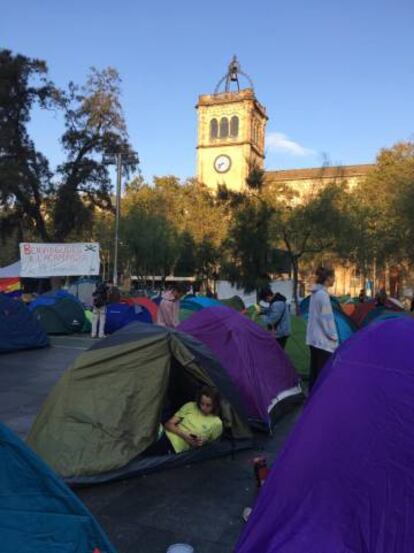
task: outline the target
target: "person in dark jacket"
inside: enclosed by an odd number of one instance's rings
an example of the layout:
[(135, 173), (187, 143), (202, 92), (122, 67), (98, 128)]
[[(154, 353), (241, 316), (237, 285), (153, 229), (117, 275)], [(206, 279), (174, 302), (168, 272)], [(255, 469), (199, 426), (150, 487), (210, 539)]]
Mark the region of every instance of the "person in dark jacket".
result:
[(291, 332), (291, 324), (289, 308), (287, 304), (286, 297), (277, 292), (275, 295), (269, 287), (262, 292), (261, 297), (262, 300), (269, 304), (269, 307), (263, 310), (263, 317), (268, 329), (272, 332), (280, 346), (284, 349)]

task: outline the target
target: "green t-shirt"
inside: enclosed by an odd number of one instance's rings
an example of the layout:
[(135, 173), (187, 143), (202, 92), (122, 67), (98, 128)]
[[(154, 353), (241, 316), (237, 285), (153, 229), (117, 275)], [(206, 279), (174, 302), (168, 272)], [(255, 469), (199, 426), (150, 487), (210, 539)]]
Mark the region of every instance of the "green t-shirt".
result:
[[(206, 415), (200, 410), (195, 402), (189, 402), (182, 406), (174, 416), (181, 419), (177, 425), (179, 429), (203, 439), (207, 441), (211, 441), (216, 439), (223, 433), (223, 425), (220, 418), (212, 414)], [(187, 442), (177, 435), (166, 430), (166, 434), (177, 454), (192, 448)]]

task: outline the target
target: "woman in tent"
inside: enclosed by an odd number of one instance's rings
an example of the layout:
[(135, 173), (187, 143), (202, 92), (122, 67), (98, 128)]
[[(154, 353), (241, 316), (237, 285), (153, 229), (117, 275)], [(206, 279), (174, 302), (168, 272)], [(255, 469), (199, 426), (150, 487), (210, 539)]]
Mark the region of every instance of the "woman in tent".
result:
[(164, 293), (158, 310), (157, 319), (157, 324), (163, 326), (170, 328), (175, 328), (179, 325), (180, 299), (186, 294), (186, 289), (182, 284), (178, 284), (168, 290)]
[(311, 296), (309, 308), (309, 314), (307, 327), (306, 342), (310, 349), (311, 360), (310, 364), (309, 391), (313, 387), (321, 371), (329, 358), (338, 346), (339, 342), (333, 310), (328, 289), (335, 283), (335, 274), (333, 269), (321, 267), (316, 270), (316, 282), (311, 291)]
[(207, 443), (220, 437), (223, 431), (223, 423), (218, 415), (219, 405), (219, 399), (218, 392), (210, 387), (204, 385), (199, 391), (195, 402), (189, 402), (183, 405), (163, 426), (161, 435), (155, 444), (146, 450), (145, 455), (147, 456), (171, 454), (178, 454), (193, 448), (200, 447)]

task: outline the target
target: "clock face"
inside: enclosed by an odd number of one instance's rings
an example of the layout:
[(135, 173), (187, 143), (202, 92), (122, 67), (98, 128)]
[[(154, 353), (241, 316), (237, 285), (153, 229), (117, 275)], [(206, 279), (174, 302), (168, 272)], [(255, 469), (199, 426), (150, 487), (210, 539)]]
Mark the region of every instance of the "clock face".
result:
[(214, 166), (215, 170), (219, 173), (224, 173), (228, 171), (230, 169), (231, 165), (231, 158), (227, 155), (222, 155), (224, 154), (217, 156), (214, 162)]

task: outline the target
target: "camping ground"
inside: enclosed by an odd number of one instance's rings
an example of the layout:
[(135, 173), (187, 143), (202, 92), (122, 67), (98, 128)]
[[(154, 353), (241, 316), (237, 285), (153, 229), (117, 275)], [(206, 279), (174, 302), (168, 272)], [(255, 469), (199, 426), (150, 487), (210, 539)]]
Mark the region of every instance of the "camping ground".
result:
[[(264, 454), (271, 464), (298, 415), (297, 411), (285, 417), (275, 429), (272, 436), (256, 435), (256, 448), (235, 455), (116, 482), (76, 490), (79, 496), (99, 521), (119, 553), (165, 553), (169, 545), (179, 542), (189, 543), (194, 547), (195, 553), (231, 553), (244, 523), (241, 517), (243, 509), (254, 501), (256, 490), (251, 461), (258, 454)], [(0, 355), (0, 420), (24, 439), (27, 434), (33, 420), (53, 386), (75, 358), (90, 346), (92, 340), (87, 337), (66, 336), (51, 338), (51, 348)]]

